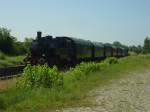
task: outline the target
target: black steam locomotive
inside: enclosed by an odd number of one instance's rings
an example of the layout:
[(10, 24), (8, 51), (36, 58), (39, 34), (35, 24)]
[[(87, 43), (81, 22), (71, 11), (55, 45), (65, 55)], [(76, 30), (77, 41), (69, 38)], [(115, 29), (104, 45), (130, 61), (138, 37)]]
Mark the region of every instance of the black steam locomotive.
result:
[(99, 42), (92, 42), (88, 40), (84, 40), (70, 37), (64, 37), (66, 36), (53, 38), (52, 36), (48, 36), (42, 37), (42, 33), (41, 32), (37, 32), (37, 38), (31, 43), (30, 50), (30, 55), (25, 60), (33, 65), (46, 63), (51, 66), (55, 65), (59, 66), (74, 65), (83, 61), (92, 61), (101, 60), (107, 57), (123, 57), (128, 55), (128, 51), (127, 49), (113, 46), (110, 44), (103, 44)]

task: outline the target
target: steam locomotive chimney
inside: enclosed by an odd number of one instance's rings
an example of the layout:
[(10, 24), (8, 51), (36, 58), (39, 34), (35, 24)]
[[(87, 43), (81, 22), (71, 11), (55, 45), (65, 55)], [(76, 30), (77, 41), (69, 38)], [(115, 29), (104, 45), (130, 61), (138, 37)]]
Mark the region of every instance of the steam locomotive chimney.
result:
[(37, 33), (37, 39), (40, 39), (42, 37), (42, 33), (43, 32), (39, 31)]

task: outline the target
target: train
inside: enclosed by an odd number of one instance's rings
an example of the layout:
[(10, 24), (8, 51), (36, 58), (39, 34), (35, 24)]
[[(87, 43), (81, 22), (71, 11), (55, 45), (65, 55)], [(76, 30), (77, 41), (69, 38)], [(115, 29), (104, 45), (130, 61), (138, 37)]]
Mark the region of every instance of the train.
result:
[(118, 57), (116, 58), (128, 56), (128, 51), (126, 48), (118, 47), (115, 46), (111, 44), (107, 43), (104, 44), (100, 42), (94, 42), (89, 40), (85, 40), (71, 37), (63, 36), (53, 38), (52, 36), (46, 36), (42, 37), (42, 32), (37, 32), (37, 36), (35, 40), (34, 39), (30, 46), (30, 55), (29, 53), (25, 60), (27, 64), (28, 63), (29, 63), (33, 65), (41, 64), (45, 64), (46, 63), (50, 66), (56, 65), (57, 66), (69, 66), (74, 65), (81, 62), (96, 61), (102, 60), (108, 57)]

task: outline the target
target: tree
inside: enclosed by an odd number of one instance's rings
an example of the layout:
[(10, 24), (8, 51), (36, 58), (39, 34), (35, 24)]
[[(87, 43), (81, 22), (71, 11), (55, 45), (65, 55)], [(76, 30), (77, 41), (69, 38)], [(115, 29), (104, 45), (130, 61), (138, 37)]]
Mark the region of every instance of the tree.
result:
[(7, 53), (7, 54), (12, 52), (13, 50), (13, 42), (14, 42), (13, 38), (10, 34), (10, 30), (9, 30), (5, 28), (1, 28), (0, 26), (0, 50), (5, 53)]
[(115, 41), (114, 40), (113, 45), (117, 47), (121, 47), (127, 49), (129, 49), (128, 46), (124, 45), (117, 41)]
[(26, 52), (29, 52), (29, 48), (31, 44), (31, 42), (34, 40), (32, 38), (28, 38), (26, 37), (24, 41), (24, 46), (26, 50)]
[(22, 55), (26, 53), (26, 49), (24, 45), (24, 42), (20, 42), (18, 41), (14, 43), (14, 50), (13, 54), (18, 55)]
[(11, 35), (10, 33), (11, 31), (5, 28), (1, 28), (0, 26), (0, 51), (1, 51), (6, 54), (17, 55), (21, 55), (27, 53), (31, 42), (32, 42), (33, 39), (29, 38), (26, 38), (24, 42), (21, 42), (17, 41), (17, 38), (12, 36)]
[(143, 48), (144, 53), (150, 53), (150, 38), (148, 37), (146, 37), (144, 41), (144, 45)]
[(122, 47), (122, 44), (120, 42), (116, 41), (112, 43), (114, 44), (113, 45), (117, 47)]
[(137, 47), (137, 51), (138, 55), (139, 53), (143, 53), (143, 49), (141, 45), (138, 45)]
[(134, 46), (130, 46), (129, 49), (129, 50), (138, 54), (142, 53), (143, 51), (143, 49), (141, 45), (136, 46), (132, 45)]

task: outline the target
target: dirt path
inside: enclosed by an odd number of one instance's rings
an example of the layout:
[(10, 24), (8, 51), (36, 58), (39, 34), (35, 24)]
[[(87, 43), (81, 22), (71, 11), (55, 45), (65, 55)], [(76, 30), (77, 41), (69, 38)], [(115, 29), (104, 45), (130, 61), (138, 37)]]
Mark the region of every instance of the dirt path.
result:
[(92, 104), (86, 107), (81, 106), (81, 107), (66, 108), (61, 110), (57, 110), (57, 112), (99, 112), (150, 112), (150, 70), (145, 70), (138, 72), (130, 73), (125, 77), (116, 81), (113, 81), (111, 85), (107, 85), (103, 87), (93, 90), (88, 93), (87, 98), (91, 103)]

